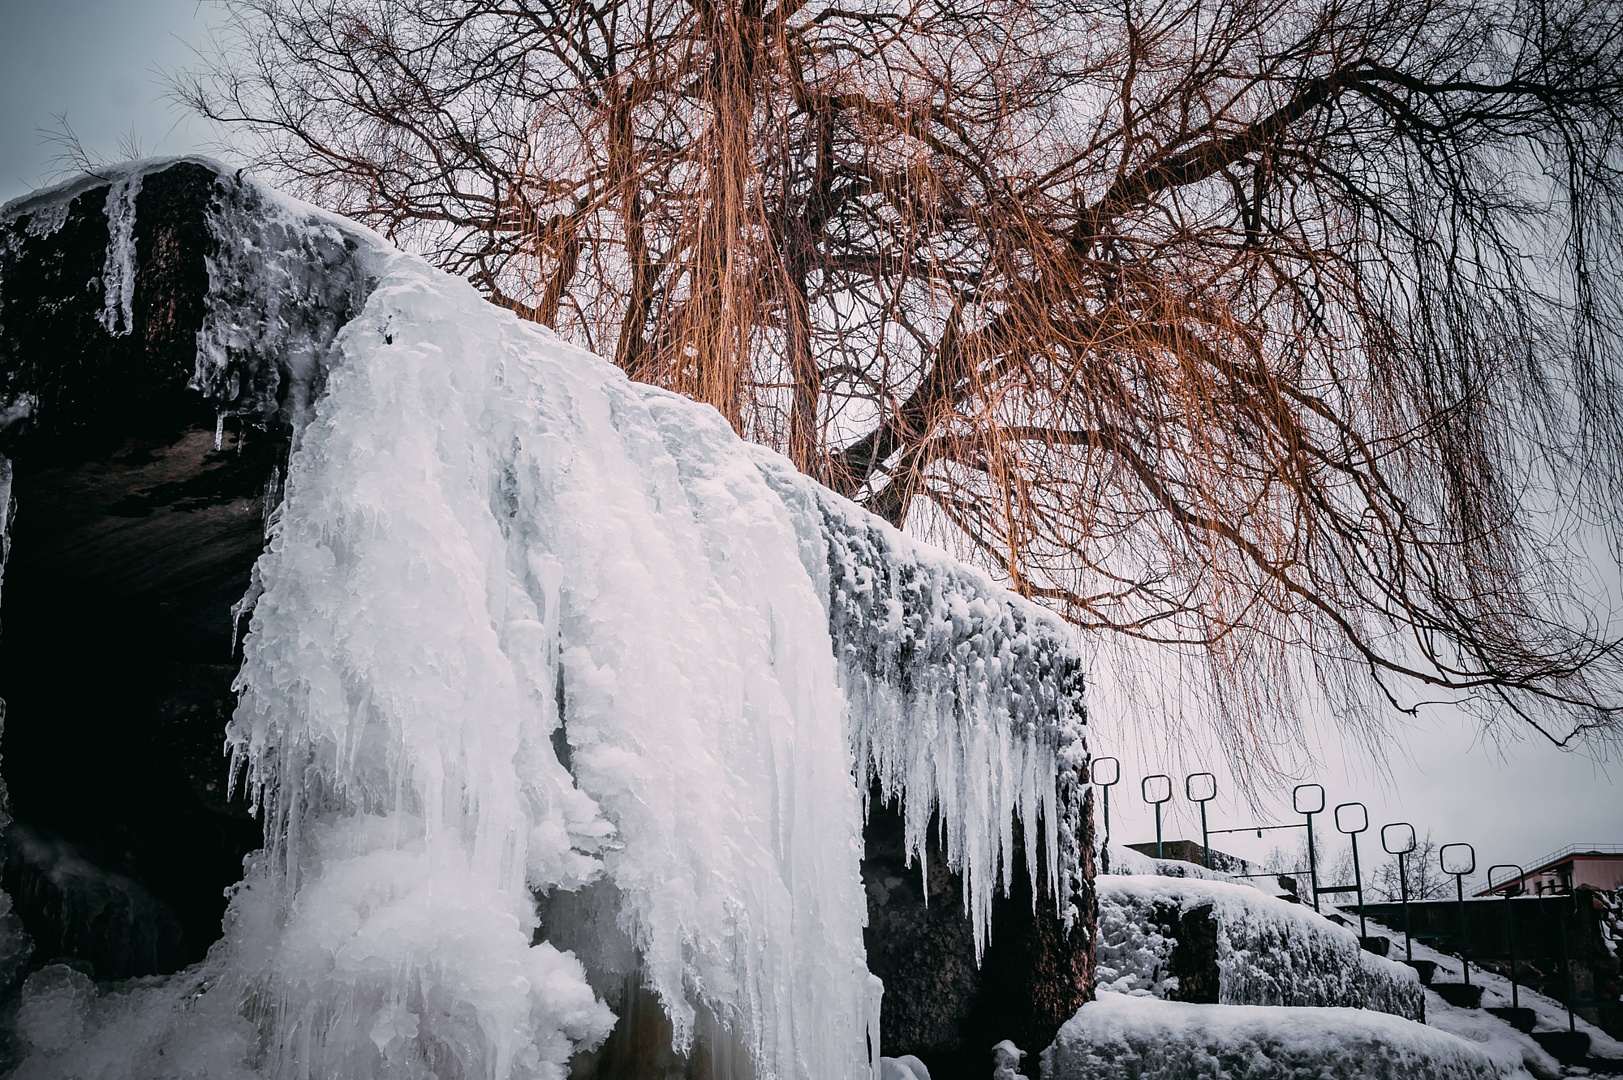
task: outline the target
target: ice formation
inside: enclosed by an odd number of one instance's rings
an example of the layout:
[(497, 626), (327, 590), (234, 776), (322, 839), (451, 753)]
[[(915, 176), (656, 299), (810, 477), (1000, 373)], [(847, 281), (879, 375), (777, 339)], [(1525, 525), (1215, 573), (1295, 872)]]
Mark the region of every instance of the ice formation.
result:
[[(21, 1024), (34, 1049), (18, 1076), (405, 1077), (562, 1077), (571, 1055), (600, 1043), (615, 1020), (580, 959), (551, 942), (534, 898), (610, 882), (616, 931), (629, 939), (683, 1049), (707, 1016), (723, 1023), (760, 1078), (853, 1077), (877, 1070), (879, 987), (865, 967), (859, 858), (867, 776), (901, 800), (915, 851), (936, 813), (982, 943), (995, 882), (1008, 878), (1015, 814), (1063, 898), (1080, 888), (1081, 674), (1071, 634), (1058, 621), (798, 476), (775, 454), (744, 445), (715, 411), (644, 386), (355, 226), (222, 176), (209, 300), (194, 382), (225, 413), (288, 426), (294, 449), (248, 598), (238, 708), (227, 732), (232, 770), (265, 819), (267, 844), (232, 897), (223, 938), (203, 964), (169, 979), (92, 993), (66, 968), (31, 975), (23, 999), (72, 1010), (73, 1039), (35, 1008)], [(52, 201), (35, 197), (27, 208), (45, 219)]]
[(142, 188), (143, 172), (131, 171), (111, 183), (105, 205), (109, 239), (104, 262), (103, 283), (104, 304), (100, 319), (101, 325), (112, 336), (127, 336), (133, 328), (133, 308), (136, 274), (134, 227), (136, 216), (136, 201)]

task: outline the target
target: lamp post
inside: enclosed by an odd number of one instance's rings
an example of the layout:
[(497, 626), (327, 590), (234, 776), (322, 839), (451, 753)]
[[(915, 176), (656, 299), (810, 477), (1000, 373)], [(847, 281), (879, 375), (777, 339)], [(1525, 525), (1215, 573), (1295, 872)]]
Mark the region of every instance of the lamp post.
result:
[(1465, 985), (1470, 985), (1464, 897), (1463, 892), (1463, 877), (1473, 873), (1475, 869), (1474, 847), (1468, 843), (1451, 843), (1443, 846), (1439, 852), (1440, 866), (1444, 873), (1455, 876), (1459, 917), (1460, 953), (1462, 964), (1462, 980)]
[(1405, 939), (1405, 961), (1413, 961), (1409, 901), (1406, 873), (1406, 856), (1416, 849), (1416, 833), (1411, 823), (1397, 822), (1382, 827), (1381, 836), (1383, 850), (1397, 858), (1400, 881), (1400, 891)]
[(1323, 811), (1325, 806), (1325, 792), (1321, 785), (1314, 783), (1304, 783), (1293, 788), (1293, 807), (1296, 812), (1305, 816), (1311, 893), (1315, 911), (1320, 911), (1319, 884), (1317, 869), (1315, 841), (1312, 816)]
[(1163, 847), (1162, 806), (1172, 798), (1172, 780), (1168, 774), (1153, 774), (1143, 778), (1141, 782), (1141, 794), (1145, 802), (1154, 806), (1155, 810), (1156, 836), (1156, 856), (1158, 860), (1164, 858)]
[(1090, 766), (1090, 778), (1092, 783), (1102, 791), (1103, 837), (1101, 846), (1102, 858), (1102, 872), (1109, 873), (1110, 809), (1109, 789), (1120, 781), (1120, 764), (1118, 758), (1106, 756), (1093, 759)]
[(1197, 772), (1186, 776), (1186, 797), (1199, 806), (1202, 832), (1203, 864), (1208, 870), (1211, 866), (1206, 804), (1214, 798), (1216, 793), (1215, 776), (1209, 772)]
[[(1496, 864), (1488, 869), (1488, 879), (1489, 891), (1502, 891), (1506, 903), (1504, 907), (1508, 937), (1510, 968), (1510, 977), (1512, 984), (1512, 1008), (1519, 1007), (1519, 987), (1517, 975), (1517, 955), (1514, 922), (1514, 909), (1510, 902), (1513, 894), (1513, 889), (1519, 892), (1526, 877), (1526, 871), (1518, 864)], [(1513, 870), (1518, 873), (1516, 877), (1496, 888), (1493, 881), (1495, 871), (1503, 869)]]
[(1360, 925), (1360, 941), (1367, 937), (1367, 931), (1357, 835), (1368, 829), (1367, 808), (1360, 802), (1353, 801), (1337, 805), (1334, 812), (1334, 818), (1337, 829), (1350, 837), (1352, 850), (1355, 879), (1355, 893), (1359, 907)]

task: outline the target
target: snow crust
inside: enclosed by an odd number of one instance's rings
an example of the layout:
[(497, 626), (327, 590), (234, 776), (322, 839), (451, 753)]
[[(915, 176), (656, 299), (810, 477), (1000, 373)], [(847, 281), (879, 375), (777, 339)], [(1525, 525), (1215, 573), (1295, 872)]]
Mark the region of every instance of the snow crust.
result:
[[(238, 708), (227, 732), (232, 772), (264, 818), (267, 842), (230, 898), (225, 935), (202, 964), (173, 977), (97, 987), (57, 964), (23, 984), (20, 1031), (29, 1050), (18, 1077), (563, 1077), (572, 1056), (600, 1044), (613, 1024), (602, 977), (552, 940), (536, 898), (587, 893), (613, 898), (609, 930), (636, 946), (638, 976), (660, 999), (683, 1050), (712, 1017), (747, 1051), (751, 1076), (852, 1077), (877, 1071), (880, 986), (865, 968), (859, 858), (868, 775), (901, 801), (916, 851), (935, 811), (984, 944), (992, 887), (1008, 880), (1015, 814), (1051, 880), (1080, 891), (1081, 662), (1063, 625), (803, 479), (772, 453), (745, 446), (714, 411), (640, 384), (353, 225), (223, 174), (210, 221), (219, 241), (193, 383), (227, 416), (289, 427), (295, 448), (248, 598)], [(57, 202), (33, 196), (21, 208), (45, 219)], [(58, 203), (91, 189), (80, 182), (57, 189)]]
[(1297, 904), (1287, 903), (1243, 884), (1205, 879), (1130, 875), (1101, 875), (1095, 882), (1098, 903), (1097, 985), (1100, 990), (1167, 998), (1176, 991), (1176, 977), (1169, 972), (1180, 916), (1207, 907), (1216, 924), (1220, 1003), (1239, 1005), (1362, 1007), (1417, 1020), (1424, 1019), (1424, 994), (1415, 973), (1405, 966), (1363, 951), (1354, 933)]
[(1464, 1040), (1407, 1019), (1362, 1009), (1192, 1004), (1105, 992), (1062, 1026), (1052, 1046), (1042, 1053), (1042, 1075), (1053, 1080), (1146, 1080), (1153, 1078), (1188, 1080), (1389, 1080), (1485, 1080), (1529, 1076), (1518, 1068), (1508, 1068)]

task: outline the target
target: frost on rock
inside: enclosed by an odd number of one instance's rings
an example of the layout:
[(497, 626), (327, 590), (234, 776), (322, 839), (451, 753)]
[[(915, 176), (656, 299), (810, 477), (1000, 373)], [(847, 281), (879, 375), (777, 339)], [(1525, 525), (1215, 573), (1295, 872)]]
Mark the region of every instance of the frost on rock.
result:
[(1081, 662), (1063, 625), (794, 474), (780, 457), (745, 446), (715, 411), (643, 385), (350, 224), (222, 175), (211, 226), (219, 239), (193, 383), (224, 414), (289, 429), (292, 455), (249, 596), (237, 709), (227, 732), (234, 781), (249, 790), (267, 837), (227, 909), (225, 935), (202, 964), (170, 978), (104, 987), (87, 1005), (71, 976), (29, 992), (75, 1003), (84, 1033), (66, 1044), (44, 1031), (18, 1075), (408, 1078), (562, 1078), (572, 1057), (601, 1043), (614, 1023), (604, 983), (539, 920), (537, 896), (608, 897), (607, 933), (635, 946), (637, 976), (669, 1014), (679, 1051), (719, 1021), (761, 1079), (868, 1076), (877, 1067), (879, 987), (866, 968), (859, 858), (867, 776), (903, 801), (915, 849), (936, 810), (983, 942), (994, 884), (1009, 877), (1016, 814), (1034, 851), (1041, 835), (1050, 879), (1080, 894)]
[(1177, 999), (1181, 996), (1173, 955), (1191, 922), (1214, 924), (1219, 1003), (1239, 1005), (1362, 1007), (1417, 1020), (1424, 1019), (1424, 991), (1411, 968), (1362, 951), (1356, 935), (1301, 906), (1276, 899), (1246, 885), (1201, 879), (1110, 875), (1096, 879), (1098, 910), (1097, 987), (1104, 991)]
[(1184, 1003), (1106, 992), (1086, 1005), (1062, 1027), (1052, 1046), (1041, 1054), (1044, 1080), (1295, 1080), (1306, 1076), (1320, 1080), (1495, 1080), (1500, 1077), (1527, 1080), (1526, 1072), (1495, 1061), (1472, 1044), (1454, 1036), (1399, 1017), (1359, 1009), (1311, 1007), (1293, 1008)]
[(221, 413), (288, 430), (296, 438), (309, 421), (313, 403), (322, 392), (330, 350), (339, 330), (361, 309), (371, 288), (381, 239), (356, 224), (289, 199), (248, 180), (221, 178), (209, 226), (219, 245), (207, 261), (209, 284), (206, 315), (198, 337), (197, 363), (190, 385), (204, 394)]

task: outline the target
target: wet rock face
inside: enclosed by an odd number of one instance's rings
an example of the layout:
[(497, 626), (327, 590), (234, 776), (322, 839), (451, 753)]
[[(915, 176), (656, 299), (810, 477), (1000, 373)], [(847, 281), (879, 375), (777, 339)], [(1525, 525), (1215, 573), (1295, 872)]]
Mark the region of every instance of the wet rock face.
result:
[(1168, 930), (1175, 934), (1176, 942), (1170, 958), (1170, 974), (1176, 978), (1176, 985), (1167, 995), (1167, 999), (1196, 1003), (1219, 1003), (1220, 971), (1218, 961), (1218, 928), (1212, 904), (1194, 907), (1180, 913), (1174, 905), (1157, 911)]
[[(971, 924), (963, 909), (961, 878), (947, 870), (945, 854), (932, 842), (925, 867), (906, 865), (903, 822), (895, 808), (884, 806), (875, 790), (864, 835), (863, 882), (868, 895), (869, 924), (865, 933), (869, 969), (885, 982), (880, 1041), (886, 1057), (912, 1053), (926, 1063), (934, 1080), (980, 1079), (991, 1071), (992, 1047), (1006, 1038), (1028, 1052), (1025, 1072), (1037, 1076), (1037, 1052), (1049, 1045), (1060, 1027), (1093, 994), (1093, 912), (1089, 910), (1069, 934), (1061, 926), (1053, 896), (1041, 886), (1034, 906), (1023, 846), (1017, 848), (1010, 893), (994, 900), (990, 943), (978, 967), (975, 960)], [(1091, 828), (1091, 814), (1084, 813), (1085, 828)], [(1091, 856), (1091, 841), (1082, 848)]]
[(217, 434), (217, 409), (186, 383), (193, 373), (209, 282), (206, 261), (213, 248), (206, 214), (220, 182), (212, 169), (185, 162), (146, 176), (136, 200), (135, 274), (128, 333), (109, 332), (106, 322), (107, 186), (91, 188), (72, 201), (57, 230), (26, 214), (0, 227), (0, 399), (13, 405), (0, 432), (0, 452), (13, 462), (15, 511), (0, 606), (0, 696), (6, 703), (3, 770), (15, 819), (3, 881), (44, 960), (54, 951), (90, 963), (99, 978), (169, 971), (198, 959), (219, 933), (225, 888), (241, 878), (242, 858), (260, 844), (260, 829), (241, 804), (227, 799), (220, 735), (235, 699), (231, 608), (244, 594), (263, 540), (266, 491), (287, 451), (286, 433), (232, 423)]

